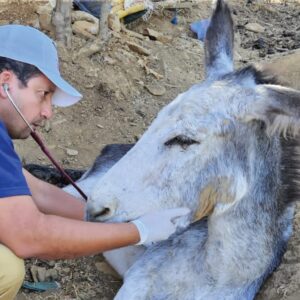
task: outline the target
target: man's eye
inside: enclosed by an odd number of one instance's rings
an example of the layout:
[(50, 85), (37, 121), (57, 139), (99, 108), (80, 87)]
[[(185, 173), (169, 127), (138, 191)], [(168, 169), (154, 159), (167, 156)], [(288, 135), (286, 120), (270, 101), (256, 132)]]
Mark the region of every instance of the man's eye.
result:
[(187, 147), (193, 144), (199, 144), (199, 142), (192, 139), (186, 136), (182, 135), (179, 135), (175, 137), (166, 142), (165, 141), (165, 146), (169, 146), (178, 145), (182, 147), (183, 149), (187, 149)]
[(47, 97), (47, 95), (51, 92), (47, 91), (40, 91), (40, 96), (43, 98)]

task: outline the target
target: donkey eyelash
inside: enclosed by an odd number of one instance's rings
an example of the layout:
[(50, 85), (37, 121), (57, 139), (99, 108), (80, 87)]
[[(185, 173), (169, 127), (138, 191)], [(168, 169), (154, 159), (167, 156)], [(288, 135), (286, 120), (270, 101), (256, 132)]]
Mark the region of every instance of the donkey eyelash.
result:
[(179, 135), (171, 139), (166, 142), (165, 141), (165, 146), (169, 146), (178, 145), (185, 149), (189, 146), (193, 144), (199, 144), (199, 142), (192, 139), (186, 136), (182, 135)]

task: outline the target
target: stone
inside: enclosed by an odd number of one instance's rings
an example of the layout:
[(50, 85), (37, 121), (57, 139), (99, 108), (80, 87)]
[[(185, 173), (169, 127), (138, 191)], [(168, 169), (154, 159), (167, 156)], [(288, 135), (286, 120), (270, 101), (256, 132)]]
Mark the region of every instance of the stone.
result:
[(73, 149), (67, 148), (66, 151), (67, 155), (72, 156), (77, 156), (78, 155), (78, 151)]
[(34, 282), (38, 282), (45, 281), (46, 277), (46, 268), (41, 267), (33, 265), (30, 269), (31, 274)]
[(95, 264), (96, 268), (98, 271), (108, 275), (110, 275), (114, 277), (119, 279), (120, 277), (119, 275), (110, 265), (103, 261), (104, 262), (96, 262)]
[(109, 29), (110, 29), (115, 32), (120, 32), (121, 30), (121, 25), (119, 17), (115, 14), (109, 14), (108, 19), (108, 25)]
[(34, 265), (30, 267), (30, 271), (32, 278), (34, 282), (38, 282), (37, 273), (37, 269), (38, 267)]
[(152, 83), (152, 84), (145, 85), (145, 87), (152, 95), (157, 96), (161, 96), (165, 94), (166, 90), (164, 86)]
[(54, 32), (55, 30), (54, 26), (52, 23), (52, 16), (53, 8), (51, 4), (49, 3), (45, 4), (47, 5), (38, 6), (36, 12), (38, 16), (39, 21), (40, 29), (45, 30), (50, 32)]
[(98, 18), (97, 18), (90, 14), (86, 12), (78, 10), (71, 12), (71, 14), (72, 22), (81, 21), (87, 21), (96, 24), (97, 28), (99, 26), (99, 22)]
[(300, 61), (300, 49), (290, 53), (286, 55), (281, 56), (277, 58), (275, 58), (260, 65), (261, 68), (276, 74), (280, 82), (285, 85), (296, 89), (300, 90), (300, 67), (299, 69)]
[(44, 124), (44, 128), (46, 132), (49, 132), (51, 129), (51, 122), (48, 120), (46, 120)]
[(266, 41), (261, 37), (259, 38), (253, 42), (252, 49), (262, 49), (266, 48)]
[(88, 57), (100, 51), (101, 51), (102, 47), (101, 44), (96, 41), (91, 44), (87, 45), (79, 50), (79, 52), (74, 54), (73, 59), (73, 60), (77, 60), (79, 56), (80, 57), (85, 56), (83, 57)]
[(97, 25), (87, 21), (76, 21), (72, 26), (72, 31), (76, 34), (84, 38), (90, 39), (94, 39), (96, 34), (98, 33), (98, 29)]
[(248, 29), (246, 30), (254, 32), (259, 33), (263, 33), (265, 30), (265, 28), (259, 24), (257, 23), (249, 23), (245, 25), (245, 29)]
[(104, 59), (104, 62), (110, 65), (115, 65), (117, 61), (114, 59), (108, 56), (104, 56), (103, 61)]
[(51, 281), (55, 280), (54, 281), (58, 279), (59, 278), (57, 270), (53, 269), (48, 269), (50, 270), (46, 270), (45, 276), (45, 280), (47, 281)]

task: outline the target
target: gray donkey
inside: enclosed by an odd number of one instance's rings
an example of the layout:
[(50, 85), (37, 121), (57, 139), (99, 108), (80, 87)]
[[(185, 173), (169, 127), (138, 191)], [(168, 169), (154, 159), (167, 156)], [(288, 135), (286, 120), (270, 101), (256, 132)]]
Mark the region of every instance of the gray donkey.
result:
[(274, 78), (251, 66), (237, 71), (233, 71), (233, 24), (229, 9), (222, 0), (218, 0), (208, 30), (205, 43), (206, 80), (190, 88), (161, 110), (157, 117), (135, 146), (108, 147), (88, 174), (79, 183), (86, 190), (93, 184), (87, 206), (87, 220), (114, 222), (129, 221), (155, 209), (188, 206), (192, 212), (190, 219), (193, 223), (167, 240), (148, 247), (136, 260), (124, 275), (124, 283), (115, 299), (129, 300), (196, 300), (253, 299), (264, 281), (279, 264), (292, 231), (293, 203), (299, 195), (297, 184), (299, 177), (299, 156), (297, 151), (298, 141), (294, 138), (300, 126), (300, 92), (276, 84)]

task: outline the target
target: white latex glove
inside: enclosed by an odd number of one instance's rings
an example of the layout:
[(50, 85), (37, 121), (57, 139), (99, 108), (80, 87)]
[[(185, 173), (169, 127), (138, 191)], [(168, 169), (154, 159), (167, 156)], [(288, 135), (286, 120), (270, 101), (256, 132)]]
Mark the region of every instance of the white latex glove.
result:
[(175, 232), (178, 227), (186, 227), (188, 224), (188, 220), (187, 216), (191, 211), (187, 208), (176, 208), (153, 212), (145, 215), (131, 222), (137, 227), (140, 235), (140, 240), (137, 245), (153, 243), (159, 241), (166, 239)]

